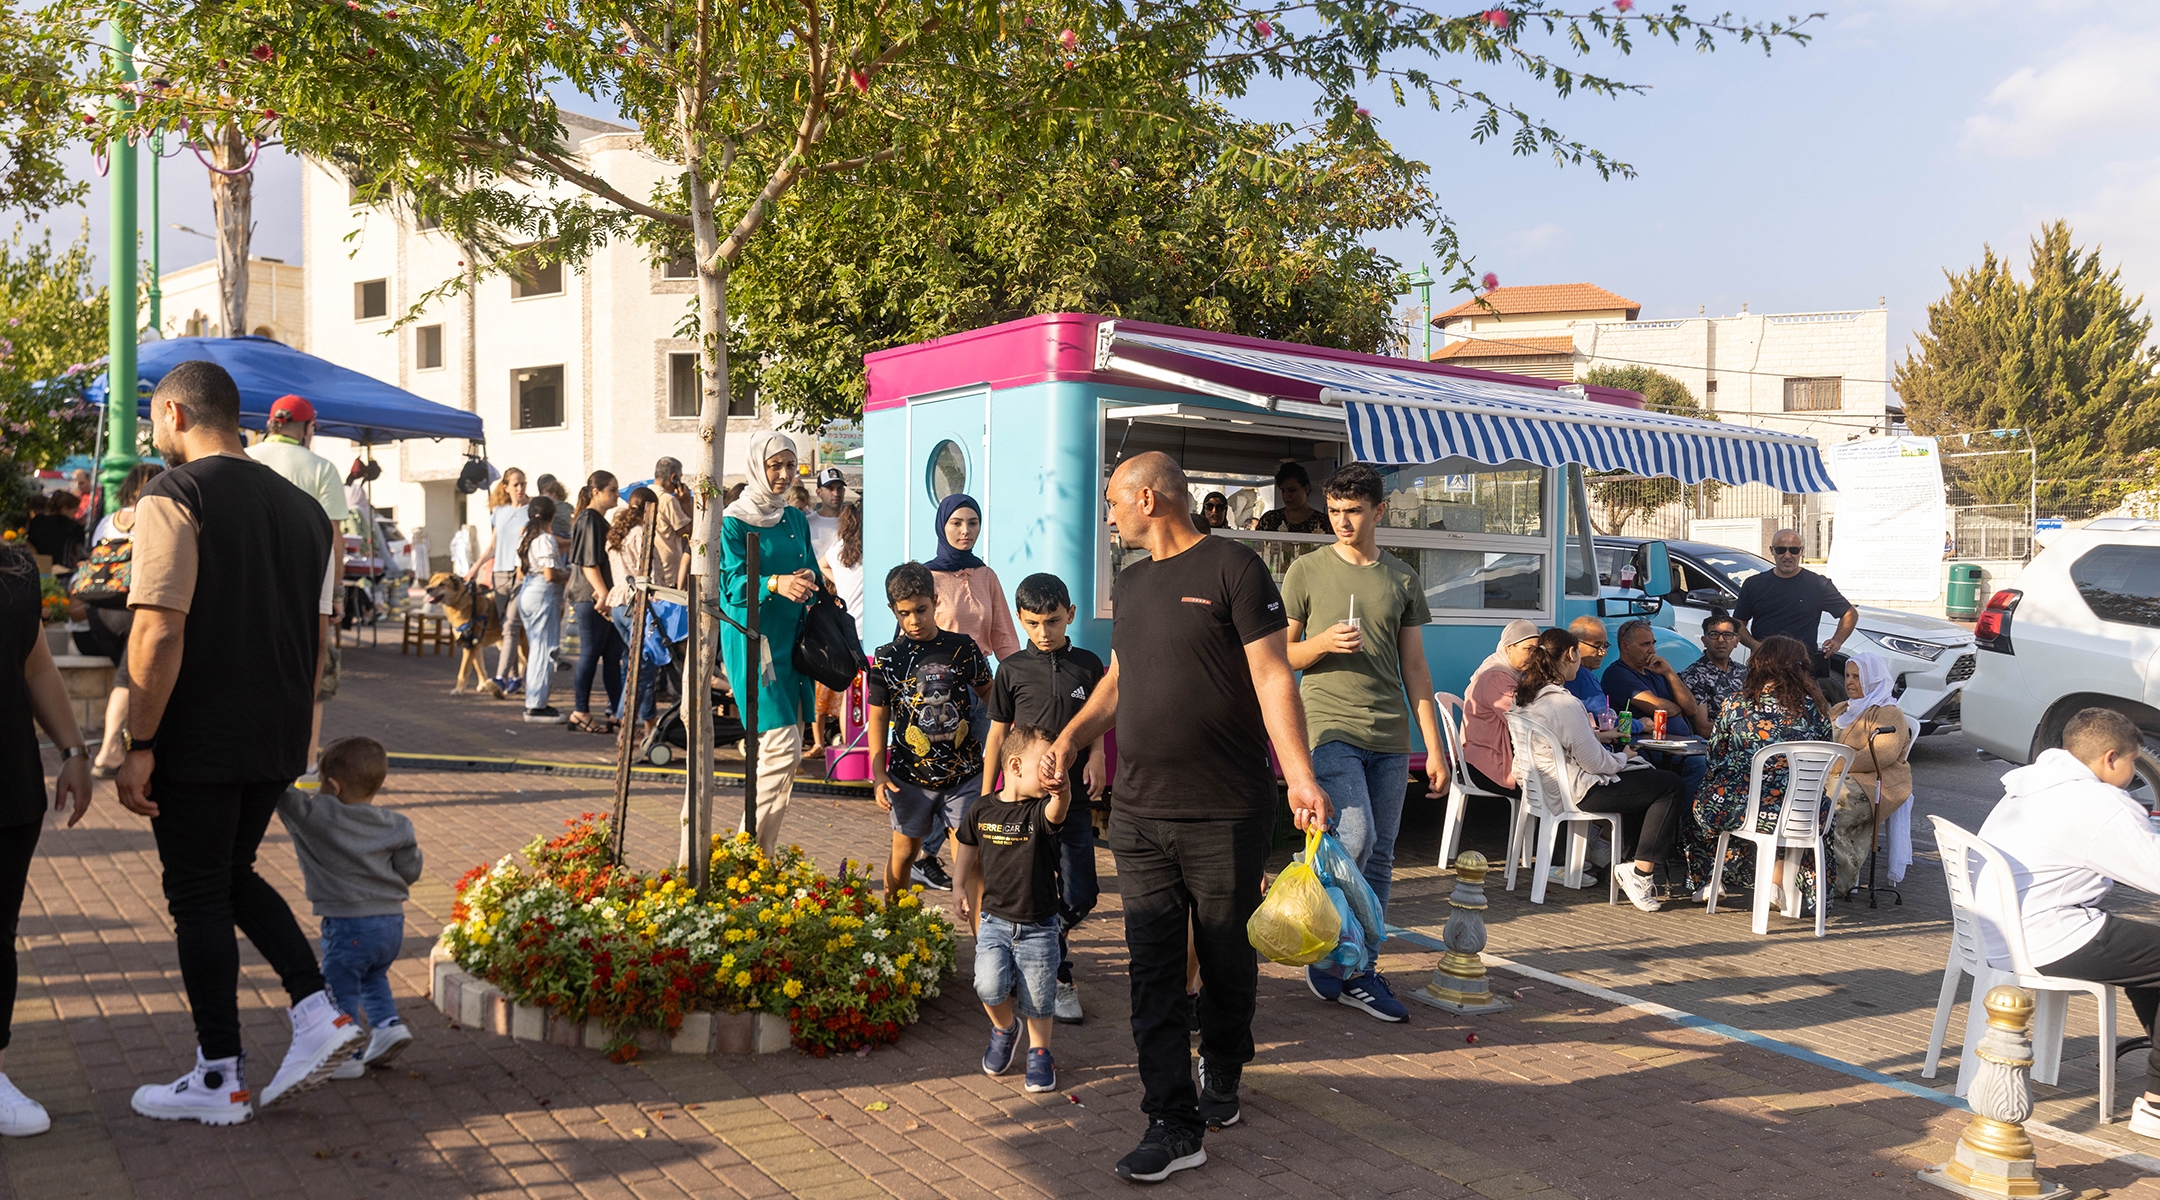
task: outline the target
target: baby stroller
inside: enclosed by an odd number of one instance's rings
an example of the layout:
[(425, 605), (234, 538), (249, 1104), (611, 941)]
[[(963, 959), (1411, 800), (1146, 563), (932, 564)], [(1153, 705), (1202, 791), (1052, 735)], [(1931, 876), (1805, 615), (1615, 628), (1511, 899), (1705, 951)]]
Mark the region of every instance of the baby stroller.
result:
[[(636, 747), (634, 759), (663, 767), (681, 756), (687, 748), (687, 729), (680, 700), (659, 713), (650, 733)], [(710, 701), (715, 707), (714, 744), (717, 749), (743, 740), (744, 730), (731, 693), (715, 688), (710, 690)]]

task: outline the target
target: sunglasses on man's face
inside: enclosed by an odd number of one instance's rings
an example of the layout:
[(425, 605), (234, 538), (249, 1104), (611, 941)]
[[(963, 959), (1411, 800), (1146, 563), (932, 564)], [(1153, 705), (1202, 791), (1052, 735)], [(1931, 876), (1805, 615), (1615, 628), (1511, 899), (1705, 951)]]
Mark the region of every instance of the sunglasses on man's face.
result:
[(1792, 555), (1797, 556), (1801, 554), (1801, 548), (1797, 547), (1773, 547), (1772, 552), (1773, 556), (1779, 556)]

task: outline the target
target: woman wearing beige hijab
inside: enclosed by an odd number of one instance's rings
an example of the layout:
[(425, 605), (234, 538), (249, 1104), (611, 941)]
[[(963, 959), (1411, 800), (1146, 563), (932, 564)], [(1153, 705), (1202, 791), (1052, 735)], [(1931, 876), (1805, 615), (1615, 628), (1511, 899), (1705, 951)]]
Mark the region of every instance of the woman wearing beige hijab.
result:
[[(740, 703), (752, 686), (758, 690), (757, 834), (768, 855), (779, 843), (779, 833), (803, 751), (801, 724), (814, 710), (813, 681), (795, 671), (793, 653), (807, 602), (817, 595), (823, 583), (804, 514), (786, 501), (797, 477), (797, 452), (791, 440), (780, 433), (763, 433), (750, 438), (743, 494), (723, 510), (720, 554), (719, 603), (730, 618), (748, 623), (747, 594), (759, 597), (759, 631), (770, 651), (754, 666), (745, 635), (722, 621), (720, 648), (727, 677)], [(759, 577), (748, 579), (745, 546), (751, 532), (760, 538)]]

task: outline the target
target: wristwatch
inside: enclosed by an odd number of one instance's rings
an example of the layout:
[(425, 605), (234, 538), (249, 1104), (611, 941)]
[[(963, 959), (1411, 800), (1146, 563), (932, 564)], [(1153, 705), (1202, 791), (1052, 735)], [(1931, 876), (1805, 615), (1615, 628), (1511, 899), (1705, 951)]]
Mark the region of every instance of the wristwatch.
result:
[(123, 729), (122, 736), (124, 752), (131, 753), (140, 750), (154, 750), (156, 738), (155, 734), (144, 737), (135, 736), (131, 731)]
[(89, 753), (86, 747), (82, 745), (61, 748), (61, 756), (63, 764), (75, 758), (87, 758)]

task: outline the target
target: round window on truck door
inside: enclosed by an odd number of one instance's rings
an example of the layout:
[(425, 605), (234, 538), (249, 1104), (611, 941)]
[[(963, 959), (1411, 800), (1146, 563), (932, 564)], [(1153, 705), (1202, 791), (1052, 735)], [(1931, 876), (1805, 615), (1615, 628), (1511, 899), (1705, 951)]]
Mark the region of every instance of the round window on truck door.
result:
[(957, 441), (947, 439), (939, 441), (932, 450), (927, 464), (926, 485), (932, 504), (939, 504), (948, 496), (966, 491), (968, 484), (968, 465), (965, 453)]

